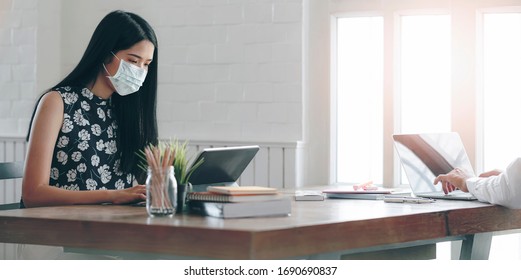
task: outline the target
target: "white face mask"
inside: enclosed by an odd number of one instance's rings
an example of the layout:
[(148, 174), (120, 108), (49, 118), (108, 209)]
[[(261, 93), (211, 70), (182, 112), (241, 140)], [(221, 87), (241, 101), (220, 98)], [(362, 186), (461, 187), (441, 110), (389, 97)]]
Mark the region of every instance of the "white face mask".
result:
[(124, 96), (132, 93), (137, 92), (142, 85), (145, 79), (147, 74), (146, 70), (120, 59), (113, 53), (112, 53), (120, 62), (117, 72), (111, 77), (104, 64), (102, 65), (109, 76), (106, 77), (110, 80), (116, 91), (119, 95)]

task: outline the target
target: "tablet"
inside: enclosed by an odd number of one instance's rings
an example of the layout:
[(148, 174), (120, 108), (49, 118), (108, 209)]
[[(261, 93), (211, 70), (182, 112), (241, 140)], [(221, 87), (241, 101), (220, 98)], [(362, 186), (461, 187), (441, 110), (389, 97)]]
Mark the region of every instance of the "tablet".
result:
[(201, 159), (203, 159), (203, 163), (193, 172), (189, 180), (192, 185), (209, 185), (214, 184), (227, 185), (235, 183), (239, 178), (248, 165), (253, 159), (260, 148), (257, 146), (239, 146), (235, 147), (206, 148), (200, 152), (192, 164), (196, 163)]

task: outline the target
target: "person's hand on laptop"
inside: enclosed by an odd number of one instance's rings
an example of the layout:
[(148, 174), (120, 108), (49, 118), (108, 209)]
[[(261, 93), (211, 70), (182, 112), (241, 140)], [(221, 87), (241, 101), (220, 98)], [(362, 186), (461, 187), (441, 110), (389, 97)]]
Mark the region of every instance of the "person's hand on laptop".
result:
[(460, 168), (456, 168), (448, 173), (437, 176), (434, 181), (435, 185), (441, 182), (442, 184), (442, 188), (445, 194), (447, 194), (457, 189), (458, 189), (464, 192), (468, 192), (467, 183), (466, 185), (466, 180), (474, 176), (473, 175)]

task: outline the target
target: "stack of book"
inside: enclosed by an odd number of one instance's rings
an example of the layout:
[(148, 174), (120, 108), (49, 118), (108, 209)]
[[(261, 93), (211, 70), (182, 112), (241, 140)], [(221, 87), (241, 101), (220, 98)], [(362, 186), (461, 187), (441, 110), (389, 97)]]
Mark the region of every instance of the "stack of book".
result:
[(273, 188), (254, 186), (233, 187), (209, 186), (206, 192), (192, 192), (187, 194), (188, 208), (190, 212), (208, 216), (223, 218), (238, 218), (268, 216), (279, 216), (291, 214), (291, 202), (290, 198), (278, 193), (277, 189)]

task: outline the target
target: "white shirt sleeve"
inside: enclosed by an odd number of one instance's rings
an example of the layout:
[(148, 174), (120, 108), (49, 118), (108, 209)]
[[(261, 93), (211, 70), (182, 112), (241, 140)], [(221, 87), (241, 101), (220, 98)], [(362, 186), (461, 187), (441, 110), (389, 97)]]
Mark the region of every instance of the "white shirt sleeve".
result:
[(488, 202), (494, 204), (501, 205), (509, 208), (520, 209), (521, 207), (521, 158), (516, 158), (507, 168), (504, 172), (499, 175), (485, 178), (475, 177), (466, 180), (468, 191), (475, 196), (479, 201)]

